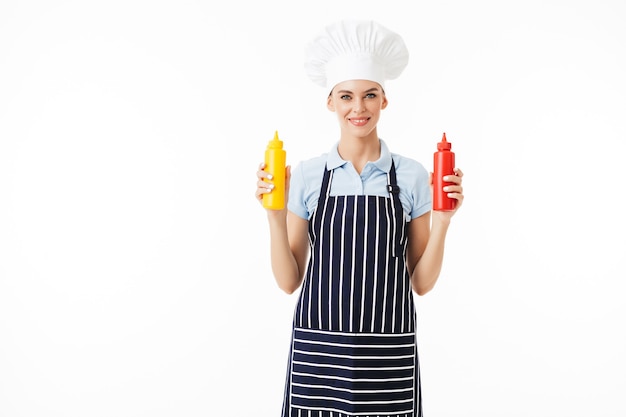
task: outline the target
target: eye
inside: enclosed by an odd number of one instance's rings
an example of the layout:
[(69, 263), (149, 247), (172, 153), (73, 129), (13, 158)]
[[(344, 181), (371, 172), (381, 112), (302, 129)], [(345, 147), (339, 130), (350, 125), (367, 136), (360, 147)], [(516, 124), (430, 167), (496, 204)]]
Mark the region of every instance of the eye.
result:
[(378, 96), (374, 93), (368, 93), (366, 96), (366, 98), (375, 98)]
[(351, 96), (346, 94), (342, 95), (340, 97), (341, 100), (350, 100), (351, 98)]

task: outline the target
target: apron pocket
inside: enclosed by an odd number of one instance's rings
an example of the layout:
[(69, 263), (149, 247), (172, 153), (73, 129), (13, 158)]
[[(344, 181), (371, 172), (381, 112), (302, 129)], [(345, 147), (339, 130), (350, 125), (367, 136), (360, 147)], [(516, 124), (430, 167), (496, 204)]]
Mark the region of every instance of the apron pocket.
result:
[(416, 349), (414, 333), (394, 334), (350, 333), (334, 332), (306, 329), (296, 327), (294, 331), (290, 399), (292, 409), (323, 410), (351, 414), (371, 414), (376, 415), (412, 413), (416, 380)]

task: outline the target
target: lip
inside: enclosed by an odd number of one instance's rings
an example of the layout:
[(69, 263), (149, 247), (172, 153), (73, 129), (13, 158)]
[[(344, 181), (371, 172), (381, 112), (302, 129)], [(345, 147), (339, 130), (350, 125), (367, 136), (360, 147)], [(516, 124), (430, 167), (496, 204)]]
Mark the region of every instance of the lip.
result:
[(368, 117), (362, 117), (358, 118), (349, 118), (350, 123), (354, 125), (355, 126), (363, 126), (367, 124), (369, 122), (370, 118)]

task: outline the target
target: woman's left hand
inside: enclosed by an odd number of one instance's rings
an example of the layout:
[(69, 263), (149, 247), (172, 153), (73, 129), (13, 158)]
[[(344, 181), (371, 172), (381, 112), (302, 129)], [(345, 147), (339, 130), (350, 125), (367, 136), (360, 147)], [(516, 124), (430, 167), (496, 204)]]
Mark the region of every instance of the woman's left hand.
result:
[[(454, 210), (448, 211), (433, 211), (433, 215), (441, 216), (442, 219), (450, 219), (458, 210), (461, 206), (464, 199), (462, 182), (463, 172), (458, 168), (454, 168), (454, 175), (448, 175), (443, 177), (443, 181), (453, 183), (453, 185), (447, 185), (442, 189), (446, 192), (448, 197), (452, 198), (457, 200), (455, 205)], [(432, 173), (431, 175), (431, 185), (432, 183)]]

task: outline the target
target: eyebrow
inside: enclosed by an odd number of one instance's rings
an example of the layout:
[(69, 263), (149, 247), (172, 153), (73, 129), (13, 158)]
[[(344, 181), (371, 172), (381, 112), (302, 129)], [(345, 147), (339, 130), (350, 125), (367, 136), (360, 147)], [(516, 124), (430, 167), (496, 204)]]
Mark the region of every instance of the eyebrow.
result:
[[(339, 94), (354, 94), (352, 91), (348, 90), (340, 90), (336, 92)], [(376, 93), (380, 89), (376, 87), (372, 87), (364, 92), (364, 93), (368, 93), (376, 91)]]

